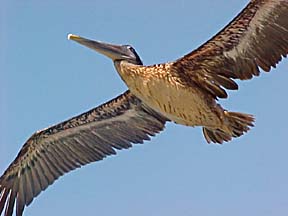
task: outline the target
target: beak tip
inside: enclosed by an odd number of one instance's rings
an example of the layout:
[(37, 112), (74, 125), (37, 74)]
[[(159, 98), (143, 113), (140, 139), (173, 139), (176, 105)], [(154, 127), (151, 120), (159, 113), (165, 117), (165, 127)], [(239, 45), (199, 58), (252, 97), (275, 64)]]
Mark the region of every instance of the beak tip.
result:
[(73, 40), (81, 38), (80, 37), (76, 35), (72, 34), (69, 33), (67, 36), (68, 41), (69, 40)]

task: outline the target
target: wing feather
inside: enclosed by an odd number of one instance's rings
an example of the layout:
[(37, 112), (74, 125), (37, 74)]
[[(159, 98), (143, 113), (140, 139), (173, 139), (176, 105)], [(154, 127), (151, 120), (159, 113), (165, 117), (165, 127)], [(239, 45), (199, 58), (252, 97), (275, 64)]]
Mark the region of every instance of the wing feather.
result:
[(25, 206), (28, 206), (39, 193), (45, 189), (61, 176), (70, 171), (92, 162), (101, 160), (107, 156), (116, 154), (116, 149), (125, 149), (131, 147), (133, 143), (143, 143), (144, 140), (148, 140), (157, 133), (164, 129), (164, 126), (167, 119), (154, 111), (148, 108), (137, 98), (128, 91), (112, 100), (96, 108), (74, 118), (43, 130), (37, 132), (29, 138), (20, 151), (16, 158), (0, 178), (0, 216), (5, 207), (5, 216), (12, 216), (14, 205), (16, 205), (16, 216), (22, 216)]
[(238, 79), (245, 80), (259, 75), (259, 67), (266, 72), (270, 71), (271, 67), (275, 67), (281, 61), (282, 57), (286, 57), (288, 52), (288, 0), (252, 0), (240, 13), (237, 17), (232, 20), (228, 25), (211, 39), (195, 50), (172, 63), (171, 71), (176, 71), (176, 76), (186, 84), (197, 86), (205, 91), (210, 93), (213, 97), (226, 98), (227, 94), (221, 86), (227, 89), (237, 89), (237, 84), (231, 79)]

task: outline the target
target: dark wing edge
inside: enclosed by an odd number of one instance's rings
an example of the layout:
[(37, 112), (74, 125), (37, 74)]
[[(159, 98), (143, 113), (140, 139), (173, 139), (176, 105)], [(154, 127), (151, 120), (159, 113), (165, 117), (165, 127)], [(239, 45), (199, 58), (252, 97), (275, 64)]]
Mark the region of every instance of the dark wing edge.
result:
[(268, 73), (271, 68), (281, 61), (282, 57), (287, 57), (288, 51), (288, 0), (252, 0), (232, 21), (217, 34), (197, 49), (172, 63), (172, 70), (177, 71), (177, 75), (182, 82), (195, 85), (209, 93), (215, 98), (227, 98), (227, 93), (222, 87), (232, 90), (238, 89), (238, 85), (232, 79), (237, 79), (246, 80), (259, 75), (259, 67)]
[(57, 179), (61, 176), (70, 171), (92, 162), (101, 160), (107, 156), (116, 154), (116, 150), (131, 148), (132, 143), (143, 143), (144, 140), (150, 140), (150, 136), (153, 136), (164, 129), (167, 119), (144, 105), (140, 100), (130, 93), (130, 91), (126, 91), (125, 93), (110, 101), (94, 109), (56, 125), (37, 132), (29, 138), (20, 151), (15, 159), (0, 178), (0, 216), (5, 207), (5, 216), (11, 216), (16, 205), (16, 215), (21, 216), (24, 210), (41, 191), (43, 191)]

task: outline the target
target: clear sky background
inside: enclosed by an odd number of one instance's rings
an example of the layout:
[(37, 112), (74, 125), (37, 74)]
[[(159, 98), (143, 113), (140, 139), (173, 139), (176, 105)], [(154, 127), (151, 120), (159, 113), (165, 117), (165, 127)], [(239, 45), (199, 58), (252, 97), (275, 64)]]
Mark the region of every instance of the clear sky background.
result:
[[(270, 74), (264, 73), (251, 81), (239, 82), (240, 90), (235, 92), (229, 91), (229, 100), (221, 100), (220, 103), (227, 109), (255, 114), (256, 118), (256, 126), (248, 134), (223, 145), (207, 145), (199, 128), (191, 128), (168, 123), (165, 131), (143, 145), (138, 145), (131, 149), (122, 151), (117, 155), (69, 173), (58, 180), (44, 192), (41, 193), (25, 211), (25, 215), (34, 216), (58, 215), (145, 216), (206, 216), (215, 215), (228, 216), (259, 215), (263, 216), (288, 215), (288, 180), (287, 163), (288, 103), (287, 98), (288, 60), (284, 59)], [(231, 20), (246, 4), (248, 0), (212, 0), (192, 1), (188, 0), (166, 1), (149, 0), (97, 1), (51, 0), (47, 1), (29, 0), (24, 1), (8, 0), (0, 0), (0, 103), (0, 172), (2, 173), (15, 157), (21, 147), (33, 132), (81, 113), (98, 105), (124, 92), (127, 88), (117, 74), (110, 60), (89, 49), (67, 40), (67, 34), (72, 33), (98, 40), (120, 44), (130, 44), (135, 47), (145, 64), (160, 63), (173, 60), (187, 53), (207, 40)]]

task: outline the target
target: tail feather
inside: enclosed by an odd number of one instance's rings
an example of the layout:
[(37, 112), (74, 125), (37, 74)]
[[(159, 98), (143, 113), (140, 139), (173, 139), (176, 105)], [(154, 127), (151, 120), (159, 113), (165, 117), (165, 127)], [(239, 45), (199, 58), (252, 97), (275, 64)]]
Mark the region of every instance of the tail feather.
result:
[(253, 122), (255, 120), (253, 116), (249, 114), (240, 113), (236, 112), (229, 112), (225, 111), (224, 114), (226, 116), (228, 123), (229, 133), (220, 129), (212, 129), (204, 127), (203, 128), (203, 133), (206, 140), (209, 143), (214, 142), (212, 143), (217, 143), (222, 144), (223, 142), (227, 142), (231, 140), (233, 136), (234, 137), (238, 137), (249, 131), (250, 127), (254, 126)]

